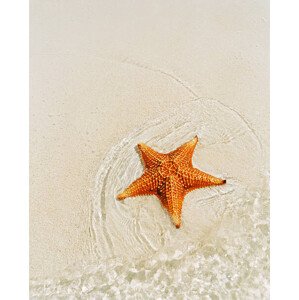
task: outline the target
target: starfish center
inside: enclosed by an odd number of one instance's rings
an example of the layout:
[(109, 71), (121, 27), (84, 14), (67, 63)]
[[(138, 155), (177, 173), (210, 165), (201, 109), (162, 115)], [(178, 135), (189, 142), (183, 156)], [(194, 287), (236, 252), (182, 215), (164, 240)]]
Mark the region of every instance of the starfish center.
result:
[(178, 169), (178, 165), (175, 162), (171, 161), (165, 161), (164, 163), (163, 161), (159, 167), (159, 172), (163, 178), (168, 177), (170, 177), (169, 176), (177, 174)]

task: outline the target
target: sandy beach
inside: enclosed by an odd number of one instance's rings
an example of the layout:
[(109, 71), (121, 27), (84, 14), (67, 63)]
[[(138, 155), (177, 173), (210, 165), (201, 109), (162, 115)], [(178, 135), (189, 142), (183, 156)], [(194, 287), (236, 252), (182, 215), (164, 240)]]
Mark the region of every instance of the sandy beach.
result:
[[(268, 230), (269, 114), (269, 3), (265, 1), (157, 1), (41, 1), (31, 0), (30, 5), (31, 22), (30, 27), (30, 270), (32, 297), (43, 298), (57, 295), (89, 298), (78, 286), (72, 290), (57, 279), (69, 278), (70, 282), (85, 274), (103, 274), (102, 263), (115, 259), (109, 267), (117, 273), (118, 264), (127, 260), (134, 264), (129, 268), (143, 269), (150, 260), (160, 261), (155, 270), (168, 269), (159, 255), (169, 255), (176, 259), (173, 249), (179, 249), (181, 255), (190, 273), (198, 258), (202, 254), (197, 267), (205, 271), (209, 263), (206, 253), (216, 256), (223, 274), (230, 274), (229, 262), (222, 261), (227, 253), (237, 245), (247, 252), (247, 262), (254, 270), (249, 274), (245, 274), (244, 258), (237, 250), (233, 255), (242, 278), (220, 289), (218, 283), (208, 287), (202, 282), (202, 291), (196, 290), (196, 294), (222, 296), (221, 291), (236, 293), (236, 287), (252, 296), (266, 298), (268, 281)], [(160, 151), (170, 151), (193, 135), (199, 134), (200, 142), (194, 162), (206, 170), (231, 178), (231, 184), (222, 190), (198, 191), (192, 196), (184, 209), (185, 227), (179, 231), (174, 228), (158, 203), (147, 198), (129, 201), (122, 207), (113, 201), (114, 194), (142, 172), (142, 165), (134, 148), (138, 142), (146, 142)], [(265, 277), (260, 279), (253, 262), (260, 253), (261, 259), (258, 263)], [(40, 287), (44, 281), (50, 282), (48, 289)], [(110, 288), (106, 295), (115, 297)], [(256, 237), (256, 245), (249, 242)], [(209, 278), (208, 270), (202, 277)], [(203, 202), (211, 197), (216, 200)], [(125, 285), (121, 282), (110, 286)], [(243, 294), (235, 294), (237, 300)], [(111, 282), (106, 277), (102, 282)], [(165, 297), (170, 296), (165, 290)]]

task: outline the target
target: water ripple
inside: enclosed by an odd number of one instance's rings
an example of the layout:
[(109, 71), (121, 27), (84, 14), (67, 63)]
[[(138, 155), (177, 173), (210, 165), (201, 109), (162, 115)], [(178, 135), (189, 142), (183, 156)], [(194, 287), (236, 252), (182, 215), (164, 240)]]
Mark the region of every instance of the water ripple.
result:
[[(160, 297), (167, 299), (180, 295), (191, 298), (199, 295), (217, 299), (226, 296), (230, 298), (264, 298), (268, 292), (268, 253), (269, 247), (268, 180), (265, 176), (261, 145), (255, 133), (239, 114), (213, 99), (198, 99), (189, 102), (184, 106), (146, 124), (132, 133), (117, 144), (108, 154), (100, 166), (96, 177), (93, 195), (91, 224), (94, 237), (94, 250), (98, 258), (94, 264), (84, 265), (68, 271), (63, 278), (31, 281), (31, 297), (67, 297), (92, 299), (93, 297), (122, 299), (131, 295), (133, 299), (156, 299)], [(116, 195), (135, 179), (142, 174), (143, 167), (135, 147), (141, 141), (161, 152), (169, 152), (194, 136), (199, 135), (199, 143), (195, 150), (193, 162), (194, 166), (214, 175), (227, 179), (227, 185), (196, 190), (186, 195), (183, 207), (182, 225), (179, 230), (174, 227), (167, 213), (162, 207), (158, 199), (153, 196), (129, 198), (122, 202), (116, 201)]]

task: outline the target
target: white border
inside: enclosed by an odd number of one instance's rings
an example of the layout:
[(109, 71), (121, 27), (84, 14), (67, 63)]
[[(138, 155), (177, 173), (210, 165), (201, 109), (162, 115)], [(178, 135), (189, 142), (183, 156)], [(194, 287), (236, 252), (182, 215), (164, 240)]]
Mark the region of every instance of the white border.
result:
[(28, 299), (28, 263), (29, 251), (28, 235), (29, 231), (28, 220), (29, 193), (28, 184), (28, 110), (28, 60), (29, 56), (28, 49), (28, 1), (2, 1), (0, 5), (0, 38), (1, 43), (0, 68), (1, 84), (0, 91), (1, 115), (0, 119), (1, 141), (0, 165), (1, 171), (1, 195), (0, 200), (1, 206), (0, 227), (1, 249), (0, 256), (1, 284), (0, 299)]
[(299, 48), (298, 44), (299, 26), (299, 6), (297, 1), (271, 1), (271, 133), (271, 239), (271, 299), (275, 300), (288, 299), (297, 299), (299, 294), (298, 276), (299, 266), (299, 246), (298, 242), (299, 230), (299, 185), (298, 181), (299, 143), (299, 127), (298, 123), (299, 115), (299, 78), (298, 74), (299, 64)]
[[(299, 149), (298, 119), (299, 115), (298, 102), (299, 78), (298, 74), (299, 66), (298, 27), (298, 14), (299, 10), (297, 1), (271, 1), (271, 8), (271, 299), (294, 299), (298, 294), (297, 280), (299, 265), (299, 248), (298, 244), (299, 218), (299, 202), (297, 176)], [(0, 8), (1, 52), (0, 60), (1, 80), (1, 153), (1, 215), (0, 219), (1, 239), (0, 267), (1, 273), (1, 299), (28, 299), (28, 293), (28, 140), (28, 3), (24, 1), (3, 1)]]

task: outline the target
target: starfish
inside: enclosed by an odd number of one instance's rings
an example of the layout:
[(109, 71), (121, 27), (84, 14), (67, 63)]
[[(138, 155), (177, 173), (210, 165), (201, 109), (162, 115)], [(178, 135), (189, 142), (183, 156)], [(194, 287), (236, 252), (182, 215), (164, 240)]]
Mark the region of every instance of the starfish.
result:
[(143, 175), (128, 186), (122, 193), (117, 196), (117, 200), (122, 200), (128, 197), (133, 197), (143, 195), (153, 195), (157, 196), (170, 215), (174, 224), (178, 229), (181, 225), (181, 217), (183, 201), (186, 194), (195, 189), (211, 186), (226, 184), (226, 180), (218, 178), (203, 172), (198, 169), (193, 167), (192, 158), (194, 150), (198, 141), (197, 135), (192, 140), (177, 148), (177, 149), (166, 154), (157, 152), (145, 144), (137, 144), (145, 169)]

